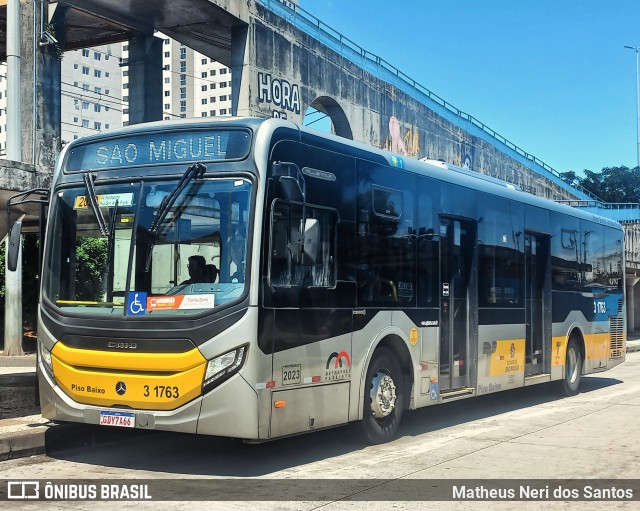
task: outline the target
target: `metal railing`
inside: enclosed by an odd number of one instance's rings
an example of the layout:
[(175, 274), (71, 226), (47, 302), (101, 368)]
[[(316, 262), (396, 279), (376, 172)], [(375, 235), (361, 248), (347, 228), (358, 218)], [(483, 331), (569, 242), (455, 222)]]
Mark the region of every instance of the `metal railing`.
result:
[(353, 41), (328, 25), (314, 15), (299, 6), (291, 8), (279, 0), (257, 0), (264, 6), (277, 13), (276, 9), (273, 8), (273, 4), (277, 4), (277, 8), (287, 10), (292, 23), (300, 29), (300, 25), (292, 22), (297, 21), (302, 21), (328, 36), (340, 45), (341, 49), (347, 49), (368, 63), (379, 69), (383, 69), (395, 75), (396, 77), (426, 96), (431, 100), (463, 120), (469, 122), (499, 142), (526, 159), (537, 165), (557, 178), (570, 187), (576, 189), (595, 200), (600, 201), (598, 197), (576, 182), (568, 179), (562, 174), (541, 160), (527, 152), (474, 117), (459, 109), (413, 79), (381, 57), (363, 48)]

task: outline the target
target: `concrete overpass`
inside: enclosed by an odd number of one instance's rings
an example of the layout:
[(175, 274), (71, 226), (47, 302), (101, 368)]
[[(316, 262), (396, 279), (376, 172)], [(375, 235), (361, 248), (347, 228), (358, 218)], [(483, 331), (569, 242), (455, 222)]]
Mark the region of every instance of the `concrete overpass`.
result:
[[(372, 54), (301, 8), (291, 9), (278, 0), (142, 0), (116, 2), (112, 0), (44, 0), (42, 11), (33, 0), (22, 0), (24, 91), (35, 99), (23, 101), (25, 168), (37, 186), (46, 186), (60, 142), (59, 125), (59, 69), (58, 52), (102, 44), (130, 40), (129, 89), (131, 123), (162, 119), (162, 48), (153, 31), (159, 30), (186, 45), (232, 68), (232, 114), (265, 117), (278, 116), (301, 122), (310, 106), (330, 116), (337, 134), (412, 157), (440, 159), (510, 182), (531, 193), (554, 200), (598, 201), (587, 192), (564, 180), (559, 173), (470, 115), (459, 110), (380, 57)], [(640, 238), (630, 235), (627, 250), (629, 275), (635, 275), (640, 263)], [(9, 182), (3, 173), (0, 177), (0, 190), (14, 190), (28, 183)], [(47, 44), (45, 30), (55, 37), (57, 44)], [(0, 25), (3, 20), (5, 0), (0, 0)], [(0, 27), (0, 54), (4, 49), (2, 37), (6, 32)], [(609, 216), (605, 207), (599, 212)], [(636, 232), (630, 223), (629, 232)]]

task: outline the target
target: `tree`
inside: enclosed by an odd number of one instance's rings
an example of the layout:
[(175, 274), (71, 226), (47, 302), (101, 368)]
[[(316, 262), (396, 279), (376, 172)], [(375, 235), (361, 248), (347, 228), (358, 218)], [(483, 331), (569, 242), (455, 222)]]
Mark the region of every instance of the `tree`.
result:
[(108, 256), (107, 252), (108, 242), (106, 238), (95, 238), (88, 237), (78, 240), (76, 251), (77, 264), (78, 268), (75, 281), (76, 287), (76, 299), (95, 301), (103, 299), (105, 282), (103, 280), (105, 268), (107, 268)]
[(638, 167), (631, 169), (625, 166), (618, 167), (605, 167), (598, 173), (588, 170), (584, 170), (585, 178), (576, 177), (574, 172), (563, 173), (563, 177), (569, 179), (573, 177), (577, 180), (580, 185), (601, 199), (605, 202), (614, 203), (640, 203), (640, 168)]

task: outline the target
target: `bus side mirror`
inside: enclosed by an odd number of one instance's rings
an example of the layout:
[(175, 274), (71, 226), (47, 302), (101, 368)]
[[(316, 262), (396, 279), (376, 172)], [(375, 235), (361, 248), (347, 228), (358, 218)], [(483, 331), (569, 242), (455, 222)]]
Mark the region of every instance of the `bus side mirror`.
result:
[(15, 221), (12, 226), (9, 235), (9, 244), (7, 256), (7, 267), (9, 271), (16, 271), (21, 240), (21, 233), (22, 219)]

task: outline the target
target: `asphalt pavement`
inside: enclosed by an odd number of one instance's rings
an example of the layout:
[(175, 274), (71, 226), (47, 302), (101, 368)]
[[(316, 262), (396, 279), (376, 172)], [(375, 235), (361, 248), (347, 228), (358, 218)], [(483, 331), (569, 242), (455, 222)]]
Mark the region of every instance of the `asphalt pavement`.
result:
[[(76, 445), (89, 445), (96, 440), (91, 436), (96, 429), (77, 424), (57, 424), (41, 417), (39, 407), (36, 401), (36, 359), (35, 354), (20, 356), (4, 356), (0, 351), (0, 461), (45, 453), (48, 446), (55, 444), (59, 445), (67, 441)], [(627, 353), (640, 351), (640, 332), (634, 332), (627, 335)], [(79, 439), (80, 434), (83, 438)]]

